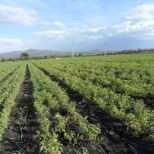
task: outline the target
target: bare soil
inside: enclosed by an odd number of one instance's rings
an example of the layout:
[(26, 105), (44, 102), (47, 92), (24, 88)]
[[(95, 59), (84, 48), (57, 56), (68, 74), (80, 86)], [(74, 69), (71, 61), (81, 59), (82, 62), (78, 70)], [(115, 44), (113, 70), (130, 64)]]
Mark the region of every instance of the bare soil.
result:
[(72, 101), (76, 102), (77, 106), (76, 105), (77, 112), (81, 114), (83, 116), (88, 116), (88, 118), (89, 122), (93, 124), (98, 124), (99, 122), (101, 129), (101, 133), (100, 137), (104, 138), (103, 139), (101, 143), (94, 145), (88, 142), (81, 142), (77, 145), (73, 145), (65, 143), (65, 152), (63, 153), (73, 153), (73, 148), (80, 149), (82, 148), (80, 147), (86, 147), (86, 148), (90, 154), (113, 154), (117, 153), (118, 154), (122, 153), (131, 154), (133, 153), (138, 154), (146, 154), (144, 153), (153, 154), (154, 152), (154, 143), (148, 141), (146, 136), (144, 136), (134, 137), (132, 132), (128, 132), (126, 126), (120, 121), (111, 116), (107, 113), (105, 112), (101, 109), (95, 104), (94, 103), (87, 100), (84, 100), (83, 96), (77, 92), (74, 91), (64, 83), (54, 76), (52, 76), (45, 71), (46, 70), (41, 69), (45, 74), (51, 77), (51, 80), (57, 82), (61, 88), (65, 89), (66, 92), (70, 99), (70, 101)]
[[(69, 102), (73, 102), (72, 101), (76, 103), (76, 111), (82, 115), (83, 117), (87, 116), (89, 123), (94, 124), (99, 124), (101, 129), (101, 133), (99, 137), (102, 138), (102, 142), (91, 143), (88, 141), (80, 141), (76, 144), (73, 143), (64, 138), (64, 133), (58, 133), (59, 137), (58, 140), (65, 146), (63, 154), (73, 154), (77, 152), (83, 153), (86, 148), (90, 154), (119, 154), (123, 153), (130, 154), (134, 153), (137, 154), (154, 154), (154, 143), (148, 141), (146, 136), (133, 137), (132, 132), (128, 132), (126, 126), (120, 121), (111, 116), (105, 112), (92, 102), (88, 100), (85, 100), (83, 96), (77, 92), (74, 91), (57, 78), (48, 74), (45, 70), (41, 69), (46, 75), (50, 76), (51, 80), (57, 82), (61, 88), (65, 89), (66, 92), (69, 97)], [(15, 101), (16, 103), (11, 112), (9, 125), (4, 134), (3, 140), (0, 144), (0, 154), (10, 154), (18, 152), (29, 154), (35, 154), (39, 153), (39, 141), (36, 135), (36, 131), (38, 130), (39, 126), (33, 105), (34, 100), (33, 99), (33, 86), (30, 80), (30, 73), (27, 66), (25, 77), (24, 81), (20, 88), (20, 91)], [(50, 109), (50, 118), (53, 128), (58, 122), (54, 119), (54, 115), (58, 112), (63, 116), (68, 116), (69, 120), (66, 127), (66, 131), (72, 130), (80, 133), (78, 128), (78, 124), (74, 121), (72, 117), (65, 108), (61, 107), (60, 109), (56, 110)], [(148, 105), (148, 101), (151, 107), (151, 98), (148, 99), (146, 100)], [(44, 105), (48, 106), (48, 102), (44, 102)]]
[(32, 83), (30, 80), (30, 74), (28, 68), (29, 67), (27, 67), (24, 81), (20, 88), (20, 91), (15, 101), (16, 105), (13, 108), (9, 119), (10, 119), (8, 127), (5, 132), (3, 137), (3, 141), (0, 144), (0, 153), (5, 154), (11, 154), (16, 152), (29, 153), (29, 154), (33, 153), (37, 154), (39, 149), (36, 137), (36, 132), (38, 128), (38, 124), (33, 105), (33, 95), (32, 97), (33, 90)]
[(15, 71), (16, 70), (19, 68), (17, 66), (17, 68), (8, 74), (0, 80), (0, 85), (4, 83), (3, 82), (7, 80), (9, 76), (11, 76)]

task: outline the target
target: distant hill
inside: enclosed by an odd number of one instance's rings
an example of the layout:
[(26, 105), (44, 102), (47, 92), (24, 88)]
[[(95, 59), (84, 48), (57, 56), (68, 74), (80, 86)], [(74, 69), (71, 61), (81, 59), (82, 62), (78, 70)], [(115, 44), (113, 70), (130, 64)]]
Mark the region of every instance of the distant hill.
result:
[[(51, 56), (57, 57), (60, 56), (71, 56), (72, 54), (72, 52), (70, 51), (63, 51), (47, 50), (31, 49), (27, 49), (29, 50), (21, 51), (15, 51), (4, 53), (0, 53), (0, 59), (17, 58), (21, 57), (21, 53), (24, 52), (25, 52), (29, 53), (30, 57), (36, 57)], [(87, 51), (78, 52), (74, 52), (74, 56), (75, 54), (77, 55), (81, 53), (84, 55), (96, 55), (104, 52), (98, 49), (97, 50)]]
[[(72, 53), (71, 51), (64, 51), (48, 50), (31, 49), (27, 49), (29, 50), (21, 51), (15, 51), (4, 53), (0, 53), (0, 59), (18, 58), (21, 57), (21, 53), (24, 52), (25, 52), (29, 53), (30, 57), (35, 57), (52, 56), (56, 57), (63, 56), (72, 56)], [(95, 55), (112, 54), (131, 54), (148, 53), (154, 53), (154, 48), (150, 48), (152, 49), (138, 49), (130, 50), (132, 49), (127, 50), (115, 51), (117, 50), (112, 50), (104, 52), (104, 50), (102, 49), (98, 49), (87, 51), (78, 51), (77, 53), (77, 51), (73, 53), (75, 55), (83, 54), (84, 55)]]
[(0, 59), (5, 58), (3, 59), (13, 58), (17, 58), (21, 57), (21, 53), (24, 52), (25, 52), (29, 53), (30, 57), (34, 57), (35, 55), (35, 57), (50, 56), (56, 56), (54, 57), (60, 56), (64, 56), (71, 55), (71, 52), (58, 51), (50, 50), (45, 50), (31, 49), (27, 49), (29, 50), (21, 51), (15, 51), (4, 53), (0, 53)]

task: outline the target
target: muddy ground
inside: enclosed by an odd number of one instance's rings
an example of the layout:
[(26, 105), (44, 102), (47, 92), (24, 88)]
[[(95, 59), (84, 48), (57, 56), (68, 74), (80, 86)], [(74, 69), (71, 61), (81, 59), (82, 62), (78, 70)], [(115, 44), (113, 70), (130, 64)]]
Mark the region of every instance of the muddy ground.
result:
[[(62, 82), (55, 77), (54, 76), (50, 76), (52, 80), (58, 83), (60, 87), (64, 89), (69, 97), (71, 103), (72, 101), (76, 103), (76, 111), (83, 116), (88, 116), (89, 123), (94, 124), (100, 124), (101, 132), (100, 136), (102, 139), (101, 143), (97, 144), (93, 144), (89, 142), (84, 141), (80, 141), (79, 143), (75, 145), (69, 142), (63, 138), (63, 134), (59, 134), (59, 138), (60, 142), (65, 146), (63, 154), (75, 154), (75, 149), (81, 153), (84, 151), (83, 147), (87, 149), (90, 154), (115, 154), (115, 153), (119, 154), (123, 153), (130, 154), (134, 153), (137, 154), (150, 154), (154, 153), (154, 143), (148, 141), (145, 136), (133, 137), (132, 132), (127, 132), (127, 128), (118, 120), (112, 117), (107, 113), (102, 110), (96, 105), (94, 103), (84, 99), (83, 96), (76, 92), (75, 92)], [(12, 110), (10, 117), (9, 125), (4, 134), (3, 140), (0, 144), (0, 154), (12, 154), (18, 152), (24, 153), (35, 154), (39, 153), (39, 145), (36, 133), (39, 127), (39, 126), (33, 105), (34, 100), (33, 99), (33, 86), (30, 80), (30, 73), (27, 66), (24, 81), (20, 88), (20, 91), (15, 101), (15, 105)], [(67, 125), (67, 129), (77, 130), (77, 127), (75, 123), (71, 123), (71, 115), (68, 115), (70, 120)], [(58, 112), (64, 115), (68, 114), (65, 109), (61, 108)], [(55, 112), (51, 111), (51, 122)], [(44, 71), (46, 75), (50, 75)]]

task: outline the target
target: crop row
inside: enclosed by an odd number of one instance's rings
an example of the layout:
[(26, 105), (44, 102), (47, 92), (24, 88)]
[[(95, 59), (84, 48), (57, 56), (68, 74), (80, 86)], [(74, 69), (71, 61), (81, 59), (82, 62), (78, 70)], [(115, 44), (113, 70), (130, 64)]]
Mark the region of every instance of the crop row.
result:
[(134, 63), (129, 64), (127, 63), (123, 64), (116, 62), (112, 63), (106, 62), (102, 63), (93, 63), (95, 62), (87, 63), (80, 63), (76, 64), (75, 62), (73, 63), (66, 63), (63, 62), (59, 63), (59, 64), (47, 61), (44, 63), (47, 63), (50, 67), (60, 70), (58, 71), (63, 71), (72, 75), (80, 77), (85, 80), (87, 80), (91, 81), (96, 84), (99, 84), (104, 87), (107, 87), (116, 92), (121, 93), (135, 97), (149, 97), (147, 96), (153, 97), (154, 95), (154, 77), (153, 79), (154, 72), (153, 70), (149, 68), (150, 64), (143, 65), (142, 63), (140, 64), (134, 62)]
[(15, 63), (11, 65), (7, 63), (7, 66), (5, 63), (5, 65), (1, 63), (0, 68), (0, 81), (3, 79), (9, 74), (15, 70), (18, 66), (18, 65), (19, 64)]
[(47, 72), (52, 76), (56, 77), (57, 78), (63, 82), (68, 86), (74, 91), (76, 91), (83, 95), (84, 98), (90, 100), (99, 105), (99, 107), (106, 111), (116, 118), (121, 120), (125, 125), (127, 125), (128, 130), (133, 130), (134, 134), (135, 135), (144, 134), (148, 134), (148, 135), (152, 140), (154, 137), (154, 112), (146, 108), (144, 102), (141, 100), (135, 100), (130, 97), (126, 95), (120, 94), (115, 93), (114, 91), (108, 88), (102, 88), (102, 86), (98, 85), (94, 85), (91, 81), (85, 80), (79, 77), (71, 75), (71, 74), (65, 72), (65, 73), (56, 69), (55, 69), (46, 63), (42, 63), (40, 64), (36, 62), (35, 61), (35, 65), (36, 65), (43, 70)]
[[(58, 153), (63, 152), (64, 148), (62, 142), (68, 142), (74, 144), (76, 144), (82, 140), (93, 143), (100, 140), (98, 137), (100, 130), (99, 125), (90, 124), (87, 119), (87, 117), (84, 117), (77, 112), (76, 109), (76, 104), (73, 102), (69, 102), (69, 98), (65, 91), (59, 87), (57, 83), (53, 81), (34, 65), (29, 63), (29, 67), (32, 83), (33, 81), (34, 93), (34, 106), (36, 110), (36, 113), (38, 117), (38, 121), (40, 125), (40, 131), (39, 129), (38, 134), (40, 141), (40, 150), (45, 152), (46, 153)], [(66, 127), (69, 127), (70, 123), (75, 128), (71, 128), (69, 129)], [(61, 135), (62, 133), (64, 137), (63, 139), (59, 139)], [(63, 110), (65, 114), (62, 112)]]
[(1, 92), (0, 99), (0, 108), (1, 106), (0, 115), (0, 140), (2, 140), (2, 136), (4, 132), (8, 125), (9, 120), (9, 116), (11, 112), (12, 107), (15, 105), (15, 99), (19, 91), (20, 86), (23, 81), (25, 73), (26, 66), (25, 63), (23, 64), (21, 64), (19, 68), (15, 70), (11, 76), (9, 76), (7, 80), (3, 82), (3, 83), (0, 87), (0, 94)]

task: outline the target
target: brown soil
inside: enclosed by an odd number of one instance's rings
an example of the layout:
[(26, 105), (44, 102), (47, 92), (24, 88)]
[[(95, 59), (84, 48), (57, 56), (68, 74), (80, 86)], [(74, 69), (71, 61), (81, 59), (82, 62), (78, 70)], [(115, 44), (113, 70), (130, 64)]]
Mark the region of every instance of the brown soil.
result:
[(33, 91), (32, 83), (30, 80), (30, 73), (27, 67), (24, 81), (20, 88), (20, 91), (15, 101), (16, 105), (13, 108), (9, 120), (10, 118), (10, 121), (8, 127), (5, 132), (3, 137), (3, 141), (0, 144), (0, 153), (5, 154), (11, 154), (18, 151), (24, 153), (31, 153), (29, 154), (36, 153), (34, 154), (38, 153), (39, 147), (38, 149), (38, 144), (36, 140), (36, 131), (38, 128), (37, 118), (36, 118), (34, 109), (33, 104), (33, 99), (32, 95)]
[(154, 97), (147, 97), (149, 98), (144, 98), (143, 100), (145, 104), (149, 109), (154, 110)]
[(17, 68), (8, 74), (0, 80), (0, 85), (4, 83), (3, 82), (7, 80), (9, 76), (10, 76), (20, 67), (17, 67)]
[(150, 96), (148, 97), (137, 97), (134, 99), (142, 99), (144, 102), (145, 106), (151, 110), (154, 110), (154, 97)]
[(139, 137), (133, 137), (132, 133), (131, 132), (127, 132), (127, 128), (118, 120), (113, 117), (112, 117), (107, 113), (102, 110), (96, 105), (88, 100), (84, 100), (83, 96), (77, 92), (75, 92), (61, 81), (54, 76), (49, 75), (45, 70), (41, 69), (46, 75), (50, 76), (52, 81), (58, 82), (59, 86), (65, 90), (70, 99), (70, 101), (72, 101), (76, 102), (77, 106), (76, 107), (78, 112), (83, 116), (88, 116), (88, 119), (90, 123), (95, 124), (99, 123), (101, 128), (101, 133), (100, 137), (104, 138), (103, 139), (102, 142), (97, 145), (92, 145), (91, 143), (87, 142), (80, 142), (79, 144), (75, 145), (67, 144), (65, 141), (65, 152), (63, 153), (73, 153), (73, 148), (80, 149), (82, 148), (80, 147), (85, 147), (87, 148), (89, 153), (92, 154), (113, 154), (118, 153), (118, 154), (122, 153), (133, 154), (131, 153), (142, 154), (149, 153), (154, 153), (154, 143), (149, 142), (147, 141), (145, 136)]
[[(148, 142), (145, 136), (133, 137), (131, 132), (127, 132), (127, 128), (121, 122), (102, 110), (94, 103), (84, 99), (82, 95), (74, 91), (69, 87), (59, 80), (54, 76), (51, 76), (45, 71), (41, 69), (46, 75), (50, 76), (53, 81), (57, 82), (61, 88), (65, 89), (66, 92), (70, 99), (69, 102), (76, 102), (76, 111), (83, 116), (87, 116), (89, 123), (94, 124), (100, 124), (101, 131), (100, 138), (102, 138), (102, 141), (98, 143), (91, 143), (88, 141), (79, 141), (77, 144), (71, 143), (68, 140), (64, 139), (64, 134), (59, 132), (59, 141), (65, 146), (63, 154), (73, 154), (78, 151), (78, 152), (83, 153), (85, 147), (90, 154), (113, 154), (117, 153), (118, 154), (123, 153), (130, 154), (134, 153), (137, 154), (154, 153), (154, 143)], [(35, 154), (39, 153), (39, 144), (37, 140), (36, 132), (39, 126), (38, 124), (33, 105), (33, 86), (30, 80), (30, 73), (27, 66), (27, 68), (24, 81), (20, 88), (20, 92), (15, 100), (16, 104), (13, 108), (10, 116), (10, 120), (9, 125), (4, 134), (3, 140), (0, 144), (0, 153), (5, 154), (11, 154), (14, 152), (19, 151), (23, 153)], [(54, 118), (55, 113), (59, 112), (63, 116), (68, 116), (69, 120), (67, 124), (66, 131), (72, 130), (80, 133), (78, 127), (77, 123), (73, 121), (72, 116), (62, 107), (57, 110), (50, 110), (51, 115), (50, 118), (53, 127), (57, 123)], [(148, 105), (148, 101), (151, 107), (151, 99), (146, 101)], [(44, 105), (48, 106), (48, 102), (44, 102)]]

